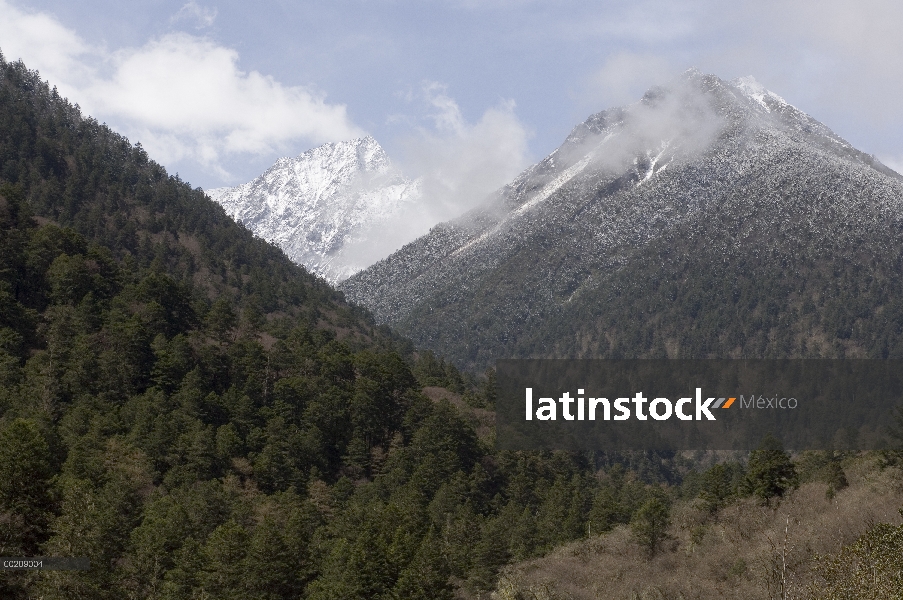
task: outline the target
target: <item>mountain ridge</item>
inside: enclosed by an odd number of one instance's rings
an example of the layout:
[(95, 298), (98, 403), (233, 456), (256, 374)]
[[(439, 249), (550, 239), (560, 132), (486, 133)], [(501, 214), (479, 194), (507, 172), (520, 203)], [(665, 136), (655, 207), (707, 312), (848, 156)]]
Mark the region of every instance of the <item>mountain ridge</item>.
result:
[[(625, 317), (640, 298), (609, 298), (606, 307), (586, 295), (612, 292), (610, 285), (627, 270), (649, 273), (642, 253), (658, 243), (664, 252), (678, 232), (701, 231), (718, 220), (744, 239), (750, 253), (807, 250), (790, 258), (791, 262), (820, 250), (840, 261), (845, 251), (829, 239), (832, 235), (876, 254), (878, 245), (861, 237), (868, 230), (892, 241), (903, 210), (903, 178), (869, 155), (859, 151), (822, 124), (749, 79), (728, 82), (690, 70), (666, 86), (653, 87), (637, 104), (598, 112), (576, 127), (560, 147), (478, 207), (459, 219), (435, 226), (431, 232), (339, 285), (349, 299), (370, 309), (378, 320), (415, 335), (415, 342), (453, 357), (459, 364), (478, 367), (505, 356), (605, 356), (622, 352), (615, 343), (566, 343), (550, 324), (576, 338), (604, 339), (607, 334), (597, 322), (591, 334), (572, 323), (577, 313), (596, 322), (602, 314), (621, 314), (614, 330), (638, 327), (649, 339), (631, 352), (643, 356), (655, 347), (671, 348), (668, 356), (684, 356), (691, 348), (671, 338), (693, 336), (669, 326), (669, 333), (636, 324), (656, 315)], [(731, 352), (709, 332), (706, 356)], [(771, 247), (755, 233), (753, 225), (775, 231)], [(722, 247), (707, 259), (723, 263)], [(706, 234), (717, 239), (722, 233), (708, 230)], [(779, 264), (768, 277), (783, 273)], [(763, 328), (757, 336), (774, 336)]]
[(205, 190), (208, 195), (223, 206), (229, 215), (242, 223), (257, 235), (278, 245), (296, 263), (334, 283), (367, 266), (363, 258), (348, 255), (349, 248), (368, 239), (370, 229), (408, 207), (420, 197), (419, 182), (407, 178), (394, 167), (385, 152), (373, 137), (368, 137), (322, 145), (304, 152), (294, 158), (280, 158), (265, 172), (250, 182), (238, 186)]

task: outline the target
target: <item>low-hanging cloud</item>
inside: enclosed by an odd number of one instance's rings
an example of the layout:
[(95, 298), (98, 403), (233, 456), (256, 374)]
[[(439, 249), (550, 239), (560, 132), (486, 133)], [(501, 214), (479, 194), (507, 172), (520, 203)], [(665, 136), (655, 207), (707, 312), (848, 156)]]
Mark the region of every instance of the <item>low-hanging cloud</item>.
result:
[(449, 94), (446, 86), (433, 82), (426, 82), (418, 93), (409, 95), (410, 99), (426, 107), (426, 115), (421, 117), (431, 124), (415, 127), (415, 132), (401, 140), (400, 168), (405, 174), (418, 180), (421, 193), (417, 201), (408, 204), (400, 211), (361, 234), (360, 239), (345, 246), (339, 255), (342, 262), (365, 266), (387, 256), (405, 244), (428, 232), (435, 224), (454, 219), (485, 201), (489, 195), (509, 182), (529, 164), (528, 141), (530, 133), (516, 115), (514, 101), (502, 101), (497, 106), (487, 109), (476, 122), (467, 122), (458, 104)]
[[(903, 18), (903, 4), (896, 0), (864, 0), (855, 4), (839, 0), (802, 0), (790, 3), (777, 0), (718, 2), (711, 0), (687, 0), (677, 5), (659, 0), (617, 1), (596, 15), (580, 14), (585, 22), (580, 31), (598, 32), (594, 39), (605, 40), (617, 37), (595, 69), (587, 72), (576, 98), (590, 111), (625, 102), (626, 93), (635, 92), (639, 81), (653, 83), (661, 74), (660, 66), (673, 73), (692, 64), (726, 79), (751, 75), (855, 144), (884, 157), (899, 156), (902, 122), (898, 99), (903, 95), (903, 38), (899, 31)], [(646, 15), (663, 35), (651, 36), (633, 26), (637, 15)]]
[(668, 155), (685, 159), (695, 156), (709, 148), (723, 127), (724, 121), (712, 105), (712, 97), (705, 93), (692, 76), (685, 75), (672, 80), (667, 86), (653, 90), (653, 96), (629, 107), (627, 119), (622, 137), (627, 143), (620, 145), (619, 151), (624, 157), (620, 157), (610, 149), (606, 154), (610, 163), (617, 168), (623, 168), (624, 161), (646, 153), (666, 150)]
[(429, 82), (423, 85), (422, 98), (430, 108), (428, 117), (434, 124), (432, 128), (421, 127), (402, 141), (402, 159), (404, 171), (414, 177), (421, 178), (425, 202), (437, 218), (433, 223), (455, 217), (483, 201), (487, 195), (507, 183), (527, 166), (529, 132), (516, 116), (514, 101), (507, 100), (485, 111), (477, 122), (467, 124), (457, 103), (449, 96), (446, 87), (434, 82)]
[[(651, 88), (643, 100), (625, 106), (619, 116), (612, 112), (608, 118), (609, 122), (616, 121), (601, 133), (587, 135), (577, 146), (563, 148), (557, 157), (560, 165), (569, 166), (589, 156), (595, 168), (617, 177), (634, 168), (645, 169), (660, 168), (672, 160), (683, 161), (694, 157), (709, 148), (721, 131), (725, 121), (712, 104), (713, 99), (696, 80), (700, 74), (689, 71), (664, 85)], [(640, 175), (649, 175), (649, 170)]]
[[(257, 156), (286, 150), (301, 141), (311, 145), (357, 137), (364, 133), (350, 120), (344, 105), (328, 103), (324, 94), (301, 86), (289, 86), (256, 71), (241, 71), (238, 53), (207, 38), (180, 32), (169, 33), (139, 46), (112, 51), (87, 43), (48, 14), (24, 12), (1, 0), (0, 11), (5, 16), (0, 25), (0, 46), (7, 60), (23, 59), (30, 68), (36, 68), (73, 102), (77, 102), (89, 114), (105, 120), (134, 141), (140, 141), (153, 157), (168, 165), (184, 160), (199, 164), (226, 183), (231, 177), (224, 165), (239, 156)], [(182, 7), (188, 17), (212, 20), (214, 14), (192, 2)]]

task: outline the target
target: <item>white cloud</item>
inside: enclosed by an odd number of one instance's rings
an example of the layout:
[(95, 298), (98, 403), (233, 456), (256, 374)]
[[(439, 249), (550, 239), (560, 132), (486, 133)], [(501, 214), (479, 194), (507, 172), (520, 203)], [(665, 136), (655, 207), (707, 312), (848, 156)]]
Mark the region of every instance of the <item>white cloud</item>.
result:
[(229, 179), (225, 163), (241, 156), (258, 156), (287, 149), (301, 140), (310, 145), (359, 137), (364, 132), (352, 123), (344, 105), (328, 103), (323, 94), (300, 86), (287, 86), (257, 71), (243, 72), (238, 65), (238, 53), (207, 38), (181, 33), (170, 33), (138, 47), (109, 51), (88, 44), (48, 14), (23, 12), (0, 0), (0, 12), (6, 16), (0, 23), (0, 47), (8, 60), (22, 59), (31, 68), (35, 68), (73, 102), (78, 102), (87, 113), (108, 123), (134, 141), (140, 141), (154, 158), (169, 166), (182, 160), (201, 165), (225, 183)]
[[(404, 94), (406, 98), (427, 111), (423, 115), (394, 115), (391, 121), (411, 126), (415, 131), (401, 141), (401, 172), (420, 180), (421, 198), (386, 221), (380, 222), (375, 229), (362, 233), (363, 241), (351, 244), (341, 249), (342, 262), (368, 264), (385, 257), (428, 231), (438, 223), (455, 218), (484, 201), (492, 193), (508, 183), (530, 163), (527, 141), (531, 134), (517, 117), (514, 101), (503, 101), (497, 106), (486, 110), (476, 122), (468, 122), (457, 103), (448, 93), (446, 86), (435, 82), (426, 82), (417, 93)], [(424, 120), (432, 126), (423, 126)]]
[(465, 134), (465, 124), (459, 107), (455, 101), (447, 95), (447, 87), (437, 82), (426, 82), (423, 87), (423, 93), (429, 105), (435, 109), (431, 116), (435, 123), (437, 130), (461, 136)]
[(485, 111), (476, 123), (467, 123), (456, 101), (448, 95), (446, 87), (434, 82), (426, 82), (423, 87), (421, 98), (429, 108), (428, 117), (434, 124), (433, 128), (420, 127), (415, 134), (408, 137), (403, 141), (405, 171), (423, 178), (424, 196), (430, 199), (431, 207), (437, 217), (434, 222), (451, 218), (478, 204), (489, 194), (507, 183), (528, 165), (529, 160), (527, 144), (530, 134), (514, 113), (515, 103), (509, 100)]
[(171, 17), (171, 22), (176, 22), (185, 21), (194, 23), (195, 29), (200, 29), (212, 26), (218, 13), (217, 8), (204, 7), (192, 1), (184, 5), (176, 14)]
[(623, 133), (607, 140), (608, 135), (604, 133), (586, 138), (580, 149), (571, 152), (571, 157), (584, 155), (605, 141), (604, 150), (596, 155), (593, 162), (619, 176), (640, 156), (649, 152), (667, 152), (683, 160), (709, 148), (723, 126), (724, 122), (712, 105), (711, 98), (706, 94), (691, 80), (682, 76), (665, 83), (660, 94), (656, 95), (653, 100), (633, 103), (627, 109), (622, 126)]
[(76, 80), (92, 77), (93, 69), (84, 63), (85, 59), (97, 53), (97, 49), (90, 46), (74, 32), (68, 29), (51, 16), (43, 13), (27, 12), (20, 10), (4, 1), (0, 0), (0, 14), (4, 15), (0, 22), (0, 49), (7, 61), (24, 60), (29, 68), (39, 69), (45, 78), (50, 77), (58, 86), (64, 78)]
[[(255, 71), (247, 73), (238, 70), (238, 53), (206, 39), (181, 33), (167, 35), (140, 48), (119, 51), (110, 58), (114, 68), (112, 77), (97, 80), (84, 91), (99, 112), (117, 116), (131, 127), (154, 136), (145, 144), (149, 151), (156, 150), (175, 159), (173, 152), (192, 157), (205, 164), (215, 164), (223, 154), (234, 153), (262, 154), (277, 150), (292, 140), (305, 139), (315, 144), (360, 136), (363, 132), (350, 122), (344, 106), (328, 104), (322, 96), (301, 87), (289, 87)], [(159, 139), (166, 138), (170, 143), (153, 148)]]

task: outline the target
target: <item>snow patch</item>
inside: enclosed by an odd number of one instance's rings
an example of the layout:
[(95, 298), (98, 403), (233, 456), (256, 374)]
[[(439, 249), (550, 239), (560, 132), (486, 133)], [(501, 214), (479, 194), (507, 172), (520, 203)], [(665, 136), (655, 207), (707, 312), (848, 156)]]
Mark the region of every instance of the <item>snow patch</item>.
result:
[(732, 85), (746, 96), (756, 102), (767, 112), (771, 113), (771, 108), (766, 100), (767, 97), (779, 106), (795, 108), (780, 96), (770, 91), (760, 84), (752, 75), (739, 78), (731, 82)]
[(667, 163), (662, 166), (657, 170), (656, 169), (657, 164), (662, 158), (670, 145), (670, 140), (663, 140), (660, 145), (660, 151), (654, 156), (652, 155), (653, 151), (648, 151), (645, 153), (650, 162), (648, 170), (643, 178), (637, 182), (637, 187), (650, 179), (655, 174), (665, 169), (670, 163), (673, 158)]

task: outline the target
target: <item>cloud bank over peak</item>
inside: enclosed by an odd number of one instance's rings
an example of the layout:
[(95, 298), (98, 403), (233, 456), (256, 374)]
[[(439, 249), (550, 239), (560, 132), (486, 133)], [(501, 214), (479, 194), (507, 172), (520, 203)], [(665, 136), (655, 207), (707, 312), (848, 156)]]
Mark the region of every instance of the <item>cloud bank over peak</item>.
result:
[(531, 133), (515, 114), (516, 104), (511, 100), (501, 100), (496, 107), (488, 108), (475, 122), (467, 123), (457, 103), (449, 94), (446, 85), (427, 80), (423, 85), (418, 99), (426, 109), (424, 119), (433, 123), (433, 127), (417, 126), (414, 133), (405, 137), (401, 144), (403, 168), (410, 176), (422, 178), (425, 195), (431, 198), (437, 211), (445, 213), (441, 208), (446, 203), (455, 213), (472, 207), (493, 191), (506, 184), (529, 163), (528, 142)]

